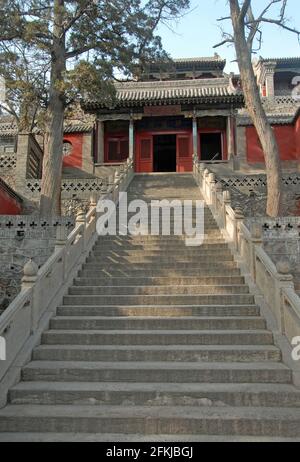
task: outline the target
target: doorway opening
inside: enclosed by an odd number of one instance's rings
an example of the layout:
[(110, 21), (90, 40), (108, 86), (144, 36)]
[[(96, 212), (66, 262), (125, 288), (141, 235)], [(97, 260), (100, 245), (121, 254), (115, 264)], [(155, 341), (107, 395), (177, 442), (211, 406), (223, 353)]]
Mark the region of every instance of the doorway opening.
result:
[(222, 161), (222, 133), (200, 133), (200, 138), (201, 160), (203, 161)]
[(176, 135), (157, 135), (153, 137), (153, 172), (176, 172)]

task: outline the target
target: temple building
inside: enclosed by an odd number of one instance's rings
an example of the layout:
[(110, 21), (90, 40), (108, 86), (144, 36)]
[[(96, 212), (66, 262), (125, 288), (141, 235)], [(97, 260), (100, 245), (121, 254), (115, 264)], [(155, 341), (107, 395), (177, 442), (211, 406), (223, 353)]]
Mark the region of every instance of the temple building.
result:
[(84, 101), (83, 106), (86, 112), (95, 113), (97, 120), (97, 142), (96, 163), (122, 162), (129, 156), (134, 158), (136, 173), (157, 172), (192, 172), (193, 155), (204, 161), (226, 161), (236, 156), (236, 111), (243, 106), (243, 96), (235, 76), (224, 74), (225, 61), (216, 55), (211, 58), (176, 59), (168, 66), (150, 65), (138, 81), (116, 84), (116, 105), (112, 108), (96, 100)]
[[(92, 99), (83, 101), (83, 107), (86, 112), (94, 114), (96, 118), (95, 149), (93, 155), (95, 164), (102, 165), (120, 163), (130, 156), (134, 159), (136, 172), (187, 172), (192, 170), (192, 160), (194, 156), (203, 162), (223, 162), (237, 170), (241, 168), (247, 169), (264, 163), (262, 148), (255, 129), (244, 106), (244, 101), (239, 76), (223, 72), (226, 62), (219, 55), (208, 58), (175, 59), (169, 66), (153, 64), (149, 65), (145, 72), (135, 81), (116, 84), (116, 102), (113, 106), (104, 104)], [(265, 109), (279, 145), (282, 160), (288, 162), (287, 166), (298, 166), (300, 158), (300, 133), (299, 106), (300, 58), (279, 58), (265, 59), (261, 58), (253, 64)]]
[[(264, 158), (261, 144), (244, 104), (244, 98), (239, 75), (224, 73), (226, 61), (217, 54), (211, 57), (176, 59), (166, 64), (149, 64), (142, 74), (130, 81), (116, 83), (116, 94), (113, 100), (84, 99), (66, 118), (64, 130), (63, 163), (63, 178), (102, 178), (112, 175), (116, 166), (131, 156), (137, 173), (162, 172), (192, 172), (193, 158), (209, 163), (223, 163), (230, 169), (246, 172), (264, 168)], [(279, 146), (283, 167), (299, 169), (300, 161), (300, 57), (292, 58), (260, 58), (252, 64), (267, 116), (273, 128)], [(43, 133), (34, 133), (28, 143), (24, 134), (18, 133), (16, 124), (11, 116), (0, 116), (0, 173), (3, 179), (19, 193), (18, 178), (40, 179), (42, 172), (43, 146)], [(13, 170), (16, 181), (10, 181)]]

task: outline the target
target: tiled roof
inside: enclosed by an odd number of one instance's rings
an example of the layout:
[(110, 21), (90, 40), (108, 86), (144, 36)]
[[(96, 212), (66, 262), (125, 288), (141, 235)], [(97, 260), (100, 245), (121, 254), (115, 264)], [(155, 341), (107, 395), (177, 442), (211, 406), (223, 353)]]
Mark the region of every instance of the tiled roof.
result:
[[(292, 124), (295, 119), (296, 115), (299, 111), (300, 107), (300, 101), (298, 101), (292, 97), (287, 97), (279, 96), (281, 97), (269, 98), (263, 98), (262, 102), (270, 123), (275, 125), (279, 125)], [(253, 125), (245, 107), (239, 111), (239, 116), (238, 125)]]
[(299, 68), (300, 66), (300, 57), (295, 57), (269, 58), (263, 59), (265, 58), (260, 57), (258, 61), (254, 62), (254, 67), (257, 69), (261, 68), (265, 68), (269, 66), (274, 64), (276, 70), (283, 70), (291, 68)]
[(166, 61), (160, 62), (158, 61), (150, 63), (145, 67), (144, 71), (146, 74), (159, 73), (168, 73), (200, 71), (207, 72), (216, 70), (220, 71), (224, 70), (226, 64), (226, 60), (221, 58), (217, 53), (215, 56), (209, 57), (202, 57), (180, 58), (170, 59), (170, 61)]
[[(78, 120), (74, 121), (70, 120), (66, 120), (64, 127), (64, 133), (87, 133), (93, 130), (94, 123), (90, 122), (86, 122)], [(0, 116), (0, 136), (5, 137), (16, 136), (18, 133), (18, 128), (15, 122), (13, 117)], [(36, 130), (37, 133), (41, 133), (40, 130)]]
[[(243, 95), (232, 86), (228, 77), (222, 78), (186, 80), (178, 80), (143, 82), (129, 82), (116, 84), (116, 92), (117, 106), (122, 106), (143, 105), (147, 104), (154, 105), (162, 102), (170, 104), (183, 103), (193, 103), (202, 102), (206, 103), (243, 101)], [(105, 107), (105, 104), (98, 101), (89, 100), (84, 102), (84, 106), (89, 107)]]
[(87, 133), (92, 131), (93, 129), (94, 124), (88, 123), (79, 123), (81, 122), (75, 123), (70, 123), (67, 121), (64, 126), (64, 133)]
[(199, 63), (206, 62), (226, 62), (226, 60), (225, 60), (218, 55), (214, 55), (216, 56), (208, 57), (181, 58), (176, 58), (172, 60), (176, 63), (186, 62), (189, 63), (194, 63), (201, 62)]
[(268, 62), (275, 62), (279, 64), (291, 64), (297, 63), (295, 64), (300, 64), (300, 58), (299, 56), (297, 57), (293, 57), (269, 58), (260, 58), (259, 61), (267, 63)]

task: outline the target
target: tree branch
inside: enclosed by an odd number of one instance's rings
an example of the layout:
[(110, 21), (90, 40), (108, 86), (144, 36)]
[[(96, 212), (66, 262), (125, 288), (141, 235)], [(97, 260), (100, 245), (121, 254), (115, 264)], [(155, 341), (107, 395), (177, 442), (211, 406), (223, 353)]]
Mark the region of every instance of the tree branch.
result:
[(243, 23), (244, 21), (250, 6), (251, 6), (251, 0), (245, 0), (243, 4), (241, 10), (240, 8), (239, 19), (240, 23)]

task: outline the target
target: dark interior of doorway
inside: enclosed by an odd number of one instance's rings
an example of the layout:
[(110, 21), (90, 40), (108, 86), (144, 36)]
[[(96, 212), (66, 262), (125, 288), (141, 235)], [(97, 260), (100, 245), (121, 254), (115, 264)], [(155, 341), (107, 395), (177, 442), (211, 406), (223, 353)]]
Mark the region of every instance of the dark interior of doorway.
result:
[(153, 137), (153, 172), (176, 172), (176, 135), (157, 135)]
[(201, 160), (206, 161), (218, 161), (222, 160), (222, 144), (221, 133), (201, 133), (200, 137), (201, 153)]

